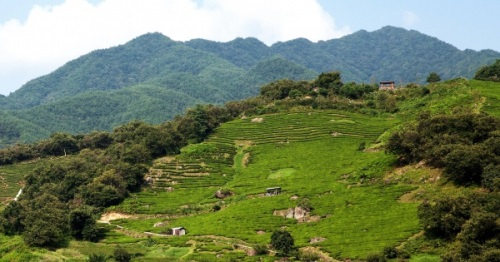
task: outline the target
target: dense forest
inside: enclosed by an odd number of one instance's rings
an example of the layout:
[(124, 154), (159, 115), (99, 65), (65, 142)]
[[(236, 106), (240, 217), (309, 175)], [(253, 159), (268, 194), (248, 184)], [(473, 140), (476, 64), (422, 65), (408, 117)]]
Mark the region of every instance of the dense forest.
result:
[(493, 61), (500, 55), (492, 50), (475, 51), (469, 50), (462, 51), (435, 38), (413, 31), (392, 27), (385, 27), (372, 32), (362, 31), (337, 39), (313, 43), (305, 39), (298, 39), (267, 46), (255, 38), (239, 38), (226, 43), (222, 43), (199, 39), (182, 42), (174, 41), (158, 33), (151, 33), (138, 37), (123, 45), (103, 50), (97, 50), (67, 63), (52, 73), (30, 81), (7, 97), (0, 97), (0, 148), (17, 143), (35, 142), (47, 138), (54, 132), (65, 132), (73, 134), (81, 134), (93, 131), (110, 131), (119, 125), (135, 120), (141, 120), (155, 125), (171, 119), (197, 104), (209, 103), (217, 104), (258, 95), (260, 86), (272, 81), (285, 78), (292, 80), (312, 80), (321, 72), (342, 71), (344, 81), (373, 84), (379, 81), (393, 80), (400, 84), (414, 83), (423, 84), (429, 72), (435, 72), (444, 80), (461, 76), (472, 77), (476, 69)]

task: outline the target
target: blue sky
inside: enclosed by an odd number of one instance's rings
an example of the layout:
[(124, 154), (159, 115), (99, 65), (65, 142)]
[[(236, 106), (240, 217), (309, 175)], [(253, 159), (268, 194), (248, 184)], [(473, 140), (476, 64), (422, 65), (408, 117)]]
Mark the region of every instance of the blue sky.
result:
[(147, 32), (160, 32), (176, 40), (183, 41), (195, 38), (203, 38), (218, 41), (228, 41), (238, 37), (255, 37), (270, 45), (276, 42), (302, 37), (315, 41), (336, 38), (361, 30), (373, 31), (387, 25), (416, 30), (428, 35), (436, 37), (461, 49), (492, 49), (500, 52), (500, 34), (497, 29), (500, 24), (500, 1), (496, 0), (437, 0), (257, 0), (0, 0), (0, 94), (8, 95), (33, 78), (50, 73), (65, 63), (93, 50), (119, 45)]

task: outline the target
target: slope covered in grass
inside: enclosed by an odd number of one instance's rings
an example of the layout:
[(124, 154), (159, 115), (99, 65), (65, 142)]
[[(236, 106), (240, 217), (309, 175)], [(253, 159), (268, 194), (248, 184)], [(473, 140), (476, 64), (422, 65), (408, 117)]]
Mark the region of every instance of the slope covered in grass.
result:
[[(221, 154), (220, 147), (231, 146), (234, 153), (243, 140), (248, 146), (238, 154), (248, 154), (248, 163), (236, 169), (226, 169), (225, 174), (215, 171), (209, 172), (200, 178), (193, 175), (202, 173), (185, 160), (185, 152), (170, 161), (180, 168), (180, 176), (174, 176), (166, 164), (156, 164), (153, 171), (163, 173), (153, 183), (154, 187), (131, 197), (115, 209), (138, 214), (164, 214), (164, 219), (122, 221), (121, 225), (140, 231), (165, 232), (165, 228), (152, 226), (159, 222), (186, 227), (190, 236), (214, 235), (238, 239), (251, 243), (267, 244), (273, 231), (285, 227), (292, 233), (298, 246), (308, 246), (312, 239), (320, 238), (325, 240), (314, 245), (335, 256), (342, 257), (362, 257), (380, 250), (386, 246), (393, 246), (419, 231), (415, 203), (398, 203), (398, 198), (405, 193), (412, 190), (412, 186), (380, 182), (390, 166), (392, 157), (379, 150), (359, 150), (360, 143), (375, 144), (379, 136), (399, 122), (390, 116), (375, 117), (330, 110), (314, 110), (286, 114), (261, 115), (256, 118), (239, 119), (223, 125), (204, 144), (208, 147), (213, 146), (214, 150), (204, 152), (215, 157), (203, 160), (206, 171)], [(277, 211), (295, 207), (306, 198), (313, 210), (303, 222), (275, 215)], [(215, 199), (214, 194), (220, 187), (234, 194), (223, 200)], [(282, 194), (270, 197), (264, 196), (265, 188), (282, 187)], [(279, 170), (294, 170), (285, 176), (272, 176)], [(164, 185), (160, 177), (170, 175), (170, 184)], [(213, 205), (220, 205), (223, 209), (212, 213)], [(165, 218), (173, 213), (179, 214), (174, 218)], [(227, 162), (225, 168), (231, 167), (233, 162)], [(398, 221), (398, 226), (394, 226), (394, 221)], [(171, 188), (167, 191), (163, 186)]]
[[(288, 230), (299, 248), (312, 248), (316, 253), (336, 259), (364, 259), (391, 246), (410, 253), (412, 261), (436, 261), (447, 245), (424, 238), (417, 214), (417, 207), (422, 201), (445, 196), (462, 196), (482, 189), (475, 187), (458, 187), (444, 177), (441, 170), (418, 163), (406, 166), (395, 166), (396, 156), (386, 153), (383, 146), (390, 134), (402, 126), (415, 120), (422, 111), (433, 114), (483, 111), (496, 115), (498, 84), (459, 79), (422, 87), (409, 86), (400, 90), (380, 92), (365, 97), (363, 102), (374, 107), (352, 108), (346, 106), (349, 110), (316, 109), (302, 105), (286, 107), (293, 104), (290, 100), (276, 101), (267, 106), (268, 111), (274, 113), (246, 115), (221, 125), (203, 142), (182, 147), (180, 154), (160, 157), (153, 162), (146, 177), (148, 184), (139, 192), (132, 193), (121, 204), (107, 208), (106, 214), (118, 213), (126, 216), (103, 227), (104, 238), (97, 244), (75, 240), (54, 252), (26, 247), (17, 237), (14, 248), (9, 242), (10, 237), (0, 236), (0, 254), (13, 258), (31, 256), (33, 260), (51, 257), (82, 260), (95, 253), (111, 254), (118, 243), (135, 255), (134, 261), (147, 261), (164, 259), (190, 261), (274, 261), (276, 257), (264, 255), (249, 256), (250, 250), (257, 250), (256, 245), (267, 245), (274, 230)], [(7, 184), (12, 185), (22, 180), (22, 165), (3, 166), (0, 172), (11, 174)], [(180, 237), (165, 236), (172, 227), (186, 227), (188, 235)], [(310, 212), (302, 218), (288, 218), (291, 208), (296, 214), (296, 206)], [(391, 98), (396, 103), (390, 114), (378, 109)], [(266, 196), (266, 188), (281, 187), (281, 195)], [(12, 189), (7, 195), (16, 193)]]

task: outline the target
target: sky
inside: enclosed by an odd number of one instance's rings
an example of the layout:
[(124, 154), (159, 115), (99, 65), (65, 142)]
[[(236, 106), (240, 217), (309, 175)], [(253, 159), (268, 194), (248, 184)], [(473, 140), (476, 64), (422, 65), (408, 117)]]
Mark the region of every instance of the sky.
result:
[(486, 49), (500, 50), (500, 34), (498, 30), (500, 23), (500, 0), (494, 0), (352, 0), (0, 0), (0, 94), (8, 95), (30, 80), (50, 73), (66, 63), (94, 50), (117, 46), (148, 32), (159, 32), (177, 41), (185, 41), (195, 38), (226, 42), (238, 37), (256, 37), (268, 45), (301, 37), (306, 38), (314, 42), (342, 37), (360, 30), (374, 31), (388, 25), (414, 30), (440, 39), (462, 50), (467, 49), (479, 50)]

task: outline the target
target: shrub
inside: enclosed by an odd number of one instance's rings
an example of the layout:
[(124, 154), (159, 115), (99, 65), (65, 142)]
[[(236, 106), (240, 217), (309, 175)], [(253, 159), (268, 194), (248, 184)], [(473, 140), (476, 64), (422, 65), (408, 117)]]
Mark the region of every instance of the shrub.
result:
[(402, 259), (409, 259), (411, 257), (410, 253), (404, 250), (398, 250), (397, 253), (397, 257), (401, 258)]
[(304, 250), (299, 252), (299, 257), (300, 261), (307, 262), (311, 262), (318, 261), (321, 259), (320, 255), (314, 252), (310, 251), (304, 251)]
[(421, 91), (422, 93), (421, 92), (422, 96), (424, 96), (430, 94), (430, 89), (426, 87), (423, 87)]
[(484, 66), (479, 69), (476, 73), (474, 77), (474, 79), (478, 80), (495, 81), (500, 81), (500, 59), (497, 59), (492, 65), (488, 66)]
[(422, 203), (418, 208), (418, 216), (425, 229), (426, 234), (432, 237), (448, 239), (454, 238), (460, 231), (463, 224), (470, 218), (471, 212), (470, 201), (462, 197), (457, 198), (448, 198), (438, 199), (434, 205), (426, 202)]
[(106, 262), (109, 258), (109, 257), (103, 254), (98, 254), (92, 253), (94, 254), (90, 254), (89, 257), (88, 261), (91, 262)]
[(481, 183), (484, 188), (486, 188), (491, 191), (500, 191), (500, 166), (494, 165), (488, 165), (483, 171), (482, 179)]
[(131, 256), (125, 249), (120, 246), (117, 246), (114, 250), (113, 254), (114, 258), (117, 262), (128, 262), (131, 260)]
[(281, 255), (288, 256), (294, 247), (294, 240), (290, 233), (286, 231), (274, 231), (271, 237), (271, 241), (270, 243), (273, 248), (281, 252)]
[(366, 261), (369, 262), (384, 262), (386, 261), (385, 257), (381, 254), (371, 254), (367, 256)]
[(268, 253), (268, 249), (267, 245), (261, 244), (257, 244), (253, 246), (253, 248), (255, 252), (256, 255), (266, 255)]
[(385, 257), (386, 258), (390, 258), (388, 259), (396, 258), (397, 256), (397, 251), (395, 247), (386, 247), (383, 249), (383, 253)]
[(435, 83), (441, 81), (441, 79), (439, 75), (435, 72), (431, 72), (433, 73), (430, 73), (426, 80), (429, 83)]

